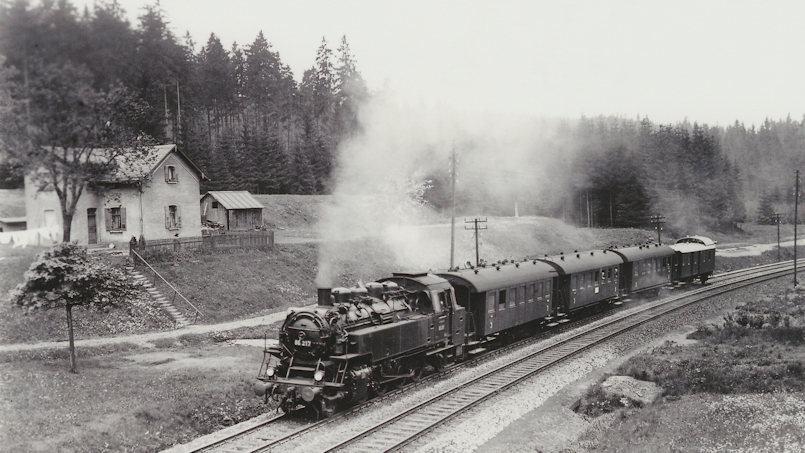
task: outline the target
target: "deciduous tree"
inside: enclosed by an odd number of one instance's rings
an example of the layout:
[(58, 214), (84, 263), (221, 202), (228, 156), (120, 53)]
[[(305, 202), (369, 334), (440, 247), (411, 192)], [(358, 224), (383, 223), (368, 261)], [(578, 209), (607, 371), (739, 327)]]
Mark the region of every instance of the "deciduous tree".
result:
[(91, 261), (87, 256), (86, 249), (72, 243), (63, 243), (40, 254), (25, 274), (25, 281), (10, 292), (11, 302), (27, 310), (64, 308), (66, 312), (70, 355), (70, 372), (76, 372), (72, 309), (78, 305), (89, 309), (99, 309), (133, 296), (135, 288), (121, 271), (108, 267), (97, 261)]

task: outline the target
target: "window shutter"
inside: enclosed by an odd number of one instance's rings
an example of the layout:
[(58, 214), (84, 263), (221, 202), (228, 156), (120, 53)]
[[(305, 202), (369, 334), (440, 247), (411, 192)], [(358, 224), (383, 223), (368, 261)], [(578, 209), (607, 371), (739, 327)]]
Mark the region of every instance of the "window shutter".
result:
[(167, 206), (164, 207), (165, 221), (165, 228), (167, 229), (171, 228), (170, 227), (169, 207)]
[(178, 182), (179, 178), (179, 166), (175, 166), (174, 168), (173, 181)]
[(169, 170), (167, 165), (166, 165), (163, 167), (164, 171), (165, 181), (168, 182), (169, 180)]
[(181, 226), (181, 209), (180, 205), (176, 205), (176, 226), (180, 228)]
[(126, 230), (126, 209), (125, 207), (121, 207), (120, 209), (121, 223), (121, 228), (122, 230)]
[(111, 229), (111, 218), (112, 220), (111, 208), (106, 208), (104, 209), (104, 213), (105, 227), (106, 231), (110, 231)]

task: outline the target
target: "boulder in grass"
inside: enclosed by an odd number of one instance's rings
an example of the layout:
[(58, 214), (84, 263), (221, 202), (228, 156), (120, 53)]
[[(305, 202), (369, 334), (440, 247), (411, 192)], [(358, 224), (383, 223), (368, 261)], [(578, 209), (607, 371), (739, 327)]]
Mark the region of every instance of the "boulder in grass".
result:
[(639, 380), (626, 376), (611, 376), (603, 382), (600, 386), (606, 396), (619, 399), (624, 406), (635, 406), (642, 407), (650, 404), (657, 400), (662, 394), (662, 388), (653, 382)]

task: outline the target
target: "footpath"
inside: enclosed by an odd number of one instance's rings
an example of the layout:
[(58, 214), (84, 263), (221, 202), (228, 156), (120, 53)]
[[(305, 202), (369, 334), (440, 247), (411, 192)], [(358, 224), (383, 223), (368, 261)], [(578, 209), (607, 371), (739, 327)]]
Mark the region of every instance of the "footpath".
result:
[[(150, 344), (156, 340), (175, 338), (190, 334), (203, 334), (211, 332), (235, 329), (241, 327), (267, 325), (283, 321), (286, 316), (287, 311), (279, 311), (268, 315), (214, 324), (189, 325), (178, 329), (118, 336), (92, 338), (75, 340), (76, 347), (93, 347), (116, 344), (129, 343), (148, 347), (154, 345)], [(0, 353), (64, 348), (68, 348), (68, 341), (59, 341), (28, 343), (21, 343), (0, 345)]]

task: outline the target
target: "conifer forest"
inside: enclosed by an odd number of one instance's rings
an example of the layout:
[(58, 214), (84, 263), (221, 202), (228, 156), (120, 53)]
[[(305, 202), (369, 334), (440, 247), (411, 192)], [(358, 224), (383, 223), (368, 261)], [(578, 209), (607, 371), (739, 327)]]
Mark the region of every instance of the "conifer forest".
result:
[[(271, 42), (271, 30), (257, 31), (252, 43), (224, 43), (213, 33), (206, 37), (174, 36), (158, 3), (144, 9), (136, 23), (130, 23), (116, 1), (102, 1), (82, 11), (66, 0), (13, 0), (0, 3), (0, 106), (3, 115), (45, 118), (51, 97), (37, 96), (37, 90), (52, 89), (55, 78), (61, 77), (60, 89), (88, 96), (115, 90), (127, 92), (138, 104), (137, 115), (130, 115), (131, 126), (162, 143), (176, 143), (209, 177), (201, 190), (244, 190), (264, 194), (327, 194), (332, 192), (339, 144), (361, 133), (360, 107), (373, 95), (361, 74), (358, 55), (353, 54), (347, 35), (332, 43), (323, 38), (319, 47), (310, 51), (310, 67), (295, 75)], [(659, 124), (646, 117), (632, 118), (601, 116), (562, 120), (555, 151), (567, 158), (547, 162), (551, 172), (568, 175), (560, 184), (520, 205), (534, 214), (559, 216), (583, 225), (602, 227), (646, 226), (651, 215), (708, 217), (712, 228), (730, 229), (745, 221), (768, 222), (772, 213), (781, 212), (785, 221), (793, 218), (794, 168), (805, 168), (805, 118), (766, 119), (762, 124), (733, 124), (711, 126), (684, 118), (673, 124)], [(6, 149), (0, 149), (0, 188), (21, 188), (24, 163)], [(449, 168), (435, 176), (424, 198), (438, 210), (449, 210)], [(488, 214), (509, 212), (511, 205), (490, 208)], [(13, 139), (3, 138), (0, 147), (15, 147)], [(15, 131), (3, 130), (6, 138)]]

